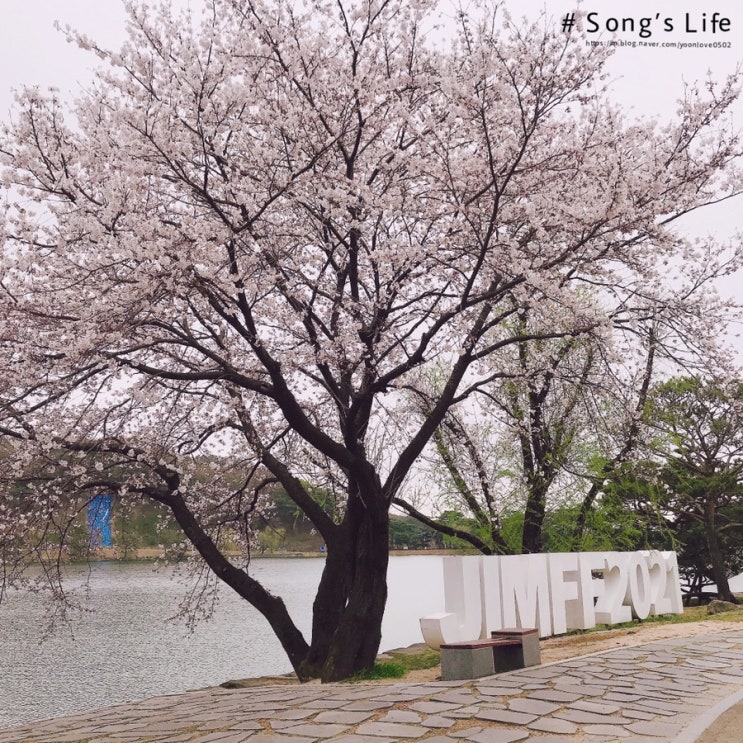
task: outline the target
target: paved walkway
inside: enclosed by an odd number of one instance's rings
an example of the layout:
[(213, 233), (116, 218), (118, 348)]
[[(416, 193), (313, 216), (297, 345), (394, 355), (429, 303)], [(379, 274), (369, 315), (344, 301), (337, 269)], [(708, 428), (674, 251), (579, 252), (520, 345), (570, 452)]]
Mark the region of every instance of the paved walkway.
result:
[(0, 731), (1, 743), (127, 743), (150, 741), (161, 743), (309, 743), (331, 741), (338, 743), (393, 743), (397, 741), (425, 741), (429, 743), (508, 743), (519, 741), (538, 743), (641, 741), (648, 743), (691, 743), (717, 715), (743, 697), (743, 628), (694, 637), (659, 641), (632, 648), (625, 648), (467, 682), (302, 685), (263, 687), (236, 690), (212, 689), (162, 697)]

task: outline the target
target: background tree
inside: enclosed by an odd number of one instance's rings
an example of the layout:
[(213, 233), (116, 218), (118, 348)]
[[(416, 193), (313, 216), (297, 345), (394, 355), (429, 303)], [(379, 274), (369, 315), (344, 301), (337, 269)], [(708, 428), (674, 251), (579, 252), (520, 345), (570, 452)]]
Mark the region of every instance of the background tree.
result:
[[(733, 568), (739, 565), (740, 540), (725, 536), (740, 531), (743, 526), (739, 519), (743, 502), (743, 400), (740, 383), (717, 380), (706, 381), (692, 376), (671, 379), (656, 388), (652, 400), (651, 424), (659, 436), (657, 446), (664, 460), (659, 477), (663, 495), (663, 508), (672, 515), (680, 540), (686, 536), (690, 563), (707, 564), (704, 571), (716, 584), (719, 597), (727, 601), (736, 601), (727, 582)], [(697, 524), (704, 537), (704, 549), (697, 555), (693, 555), (695, 541), (693, 524)]]
[[(472, 525), (453, 533), (449, 522), (430, 517), (401, 497), (394, 501), (414, 516), (466, 542), (485, 554), (543, 551), (548, 541), (554, 548), (555, 538), (544, 533), (545, 519), (554, 526), (560, 515), (570, 514), (573, 548), (579, 549), (589, 519), (596, 528), (598, 520), (589, 518), (594, 502), (611, 476), (627, 460), (637, 445), (655, 358), (655, 343), (647, 343), (646, 354), (632, 370), (615, 362), (613, 345), (622, 331), (621, 326), (605, 337), (571, 337), (521, 341), (513, 345), (510, 372), (507, 359), (499, 358), (500, 377), (479, 388), (477, 397), (459, 409), (451, 409), (436, 433), (429, 462), (438, 479), (440, 510), (459, 508), (472, 516)], [(518, 542), (503, 537), (502, 520), (508, 514), (510, 531), (514, 528), (513, 516), (521, 513)], [(523, 337), (528, 334), (528, 311), (520, 309), (517, 328)], [(413, 407), (425, 416), (427, 398), (418, 390)], [(642, 337), (640, 324), (632, 330), (634, 338)], [(561, 549), (571, 549), (562, 535)]]
[[(702, 604), (715, 596), (716, 586), (703, 525), (699, 520), (682, 513), (669, 526), (673, 529), (678, 543), (679, 567), (686, 602), (696, 601)], [(743, 568), (743, 505), (739, 502), (719, 508), (716, 514), (716, 523), (718, 527), (718, 539), (726, 570), (728, 576), (739, 574)]]
[[(664, 507), (664, 500), (658, 488), (657, 477), (661, 466), (659, 462), (641, 459), (635, 452), (629, 461), (614, 465), (607, 477), (606, 460), (602, 458), (596, 463), (597, 474), (602, 484), (589, 510), (584, 510), (585, 500), (580, 501), (567, 510), (567, 518), (563, 518), (561, 531), (563, 550), (582, 550), (586, 551), (616, 549), (631, 551), (635, 550), (668, 549), (680, 550), (682, 545)], [(575, 542), (575, 530), (576, 518), (582, 515), (585, 519), (580, 542)], [(594, 487), (596, 480), (589, 481), (589, 487)]]
[(410, 517), (392, 514), (390, 518), (390, 548), (398, 550), (419, 550), (437, 548), (442, 548), (444, 544), (440, 534), (422, 524), (417, 520)]
[[(61, 512), (78, 508), (103, 488), (124, 500), (152, 500), (165, 506), (203, 560), (205, 581), (222, 581), (266, 616), (300, 678), (341, 679), (372, 664), (378, 650), (386, 593), (390, 507), (446, 413), (492, 380), (518, 343), (602, 334), (636, 304), (696, 306), (665, 285), (665, 262), (683, 256), (677, 285), (726, 270), (728, 258), (716, 244), (687, 244), (671, 229), (675, 217), (731, 194), (739, 142), (724, 117), (737, 94), (736, 79), (687, 93), (674, 122), (625, 122), (600, 85), (606, 51), (547, 28), (548, 23), (517, 27), (492, 9), (463, 15), (448, 44), (426, 39), (430, 19), (419, 5), (385, 0), (296, 4), (279, 0), (208, 0), (194, 16), (131, 2), (128, 42), (116, 53), (77, 38), (104, 61), (94, 84), (67, 111), (55, 95), (26, 90), (0, 140), (0, 158), (9, 195), (2, 214), (0, 433), (9, 452), (0, 529), (4, 581), (17, 582), (31, 554), (44, 562), (48, 584), (60, 597), (59, 546), (45, 538)], [(253, 475), (266, 470), (308, 517), (327, 545), (327, 559), (314, 605), (311, 638), (301, 634), (283, 602), (254, 579), (248, 561), (230, 561), (223, 549), (226, 539), (251, 544), (251, 520), (267, 490)], [(401, 419), (400, 392), (433, 365), (447, 371), (424, 419)], [(338, 507), (330, 516), (308, 491), (305, 482), (338, 493)], [(696, 317), (721, 323), (726, 309), (710, 297)], [(513, 332), (520, 307), (530, 307), (528, 332)], [(213, 457), (208, 483), (195, 476), (205, 455)], [(236, 461), (248, 475), (237, 487), (229, 474)]]

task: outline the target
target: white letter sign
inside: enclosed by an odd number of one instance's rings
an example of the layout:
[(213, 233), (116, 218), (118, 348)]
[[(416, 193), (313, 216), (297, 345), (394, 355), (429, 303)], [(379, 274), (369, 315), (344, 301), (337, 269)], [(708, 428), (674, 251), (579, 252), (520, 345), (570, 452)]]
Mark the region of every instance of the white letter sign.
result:
[(683, 612), (678, 566), (675, 552), (644, 551), (632, 553), (609, 552), (597, 553), (561, 553), (502, 556), (448, 557), (443, 559), (444, 573), (445, 612), (420, 619), (424, 640), (435, 649), (446, 643), (487, 638), (492, 631), (507, 627), (537, 628), (541, 637), (564, 633), (571, 629), (587, 629), (599, 624), (615, 624), (653, 615)]

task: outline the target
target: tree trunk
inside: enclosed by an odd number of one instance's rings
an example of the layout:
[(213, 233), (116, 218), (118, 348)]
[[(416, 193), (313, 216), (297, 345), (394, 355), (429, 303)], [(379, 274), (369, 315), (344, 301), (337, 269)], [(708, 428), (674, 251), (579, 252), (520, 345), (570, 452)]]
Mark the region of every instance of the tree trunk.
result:
[[(581, 544), (584, 534), (587, 519), (597, 495), (600, 491), (600, 487), (598, 481), (594, 481), (591, 485), (581, 504), (580, 508), (577, 515), (572, 537), (572, 551), (581, 551)], [(604, 481), (602, 478), (601, 482), (603, 486)]]
[(715, 522), (716, 513), (715, 500), (713, 496), (707, 496), (704, 501), (704, 530), (709, 553), (712, 575), (717, 587), (718, 598), (733, 603), (738, 603), (730, 588), (725, 567), (725, 562), (720, 545)]
[(539, 553), (542, 549), (542, 530), (545, 514), (548, 485), (541, 479), (531, 485), (525, 511), (524, 524), (522, 536), (522, 550), (523, 554), (532, 553)]
[(540, 461), (538, 467), (528, 475), (528, 496), (525, 511), (524, 526), (522, 536), (522, 550), (524, 554), (541, 552), (543, 548), (543, 528), (546, 510), (547, 495), (557, 473)]
[(326, 563), (313, 607), (313, 630), (311, 646), (306, 659), (297, 670), (300, 677), (318, 677), (325, 682), (341, 680), (372, 666), (376, 658), (381, 640), (381, 628), (387, 597), (387, 583), (389, 520), (387, 508), (377, 496), (363, 499), (353, 498), (336, 539), (328, 544)]
[(289, 615), (283, 601), (266, 590), (243, 570), (231, 564), (201, 527), (180, 497), (172, 496), (166, 500), (180, 526), (216, 575), (264, 615), (284, 648), (301, 682), (320, 677), (325, 682), (342, 680), (373, 665), (381, 643), (381, 628), (387, 597), (387, 582), (389, 523), (388, 508), (377, 487), (369, 492), (351, 497), (345, 518), (328, 544), (326, 563), (313, 608), (313, 641), (308, 645)]

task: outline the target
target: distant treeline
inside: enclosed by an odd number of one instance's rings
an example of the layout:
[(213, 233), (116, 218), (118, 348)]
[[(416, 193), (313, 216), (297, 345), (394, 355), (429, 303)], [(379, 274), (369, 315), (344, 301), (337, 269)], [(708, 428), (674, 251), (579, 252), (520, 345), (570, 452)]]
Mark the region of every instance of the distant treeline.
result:
[[(272, 503), (263, 515), (254, 517), (252, 525), (256, 535), (255, 550), (261, 554), (284, 553), (307, 553), (320, 552), (323, 548), (323, 540), (306, 517), (283, 491), (278, 491), (271, 496)], [(160, 547), (171, 548), (184, 542), (185, 536), (167, 512), (151, 503), (125, 507), (114, 505), (112, 516), (112, 532), (113, 548), (119, 556), (125, 559), (136, 556), (138, 551)], [(391, 515), (389, 547), (394, 550), (423, 550), (460, 546), (410, 516)], [(75, 559), (84, 558), (90, 547), (90, 537), (86, 525), (86, 520), (81, 517), (70, 545), (70, 558)]]

